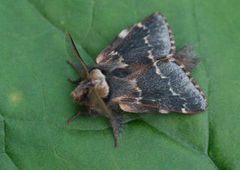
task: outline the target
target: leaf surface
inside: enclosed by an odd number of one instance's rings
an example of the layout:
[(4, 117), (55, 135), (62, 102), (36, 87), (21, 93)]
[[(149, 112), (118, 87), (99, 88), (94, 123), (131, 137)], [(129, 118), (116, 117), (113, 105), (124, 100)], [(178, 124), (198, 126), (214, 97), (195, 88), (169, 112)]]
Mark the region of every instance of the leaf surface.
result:
[[(236, 7), (240, 5), (238, 1), (210, 0), (212, 1), (186, 0), (175, 1), (160, 0), (139, 1), (133, 0), (114, 1), (106, 0), (75, 1), (53, 0), (49, 1), (43, 0), (21, 0), (17, 1), (9, 0), (0, 3), (1, 14), (0, 19), (1, 23), (0, 32), (1, 38), (0, 51), (0, 75), (1, 79), (0, 92), (0, 169), (126, 169), (236, 169), (240, 166), (239, 159), (240, 131), (239, 103), (240, 83), (238, 61), (239, 30), (240, 26), (238, 19), (240, 12)], [(167, 115), (155, 114), (127, 114), (127, 118), (124, 131), (120, 134), (119, 148), (115, 149), (111, 131), (108, 124), (108, 120), (102, 117), (89, 118), (81, 117), (67, 126), (64, 122), (80, 109), (73, 101), (69, 94), (75, 86), (66, 81), (67, 77), (77, 78), (78, 74), (65, 62), (67, 58), (64, 41), (65, 31), (69, 31), (78, 45), (79, 51), (87, 63), (91, 63), (100, 51), (109, 44), (114, 37), (123, 29), (139, 21), (155, 11), (159, 11), (167, 17), (175, 35), (177, 49), (186, 43), (192, 43), (196, 53), (202, 57), (202, 62), (193, 72), (193, 76), (204, 90), (208, 100), (209, 107), (206, 112), (194, 115), (171, 114)]]

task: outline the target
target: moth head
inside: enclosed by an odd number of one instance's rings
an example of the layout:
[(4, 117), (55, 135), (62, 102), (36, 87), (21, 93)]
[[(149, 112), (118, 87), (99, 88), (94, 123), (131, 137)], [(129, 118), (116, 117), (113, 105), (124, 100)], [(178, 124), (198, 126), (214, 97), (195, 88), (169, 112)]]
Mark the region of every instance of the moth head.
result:
[(91, 84), (89, 81), (85, 80), (83, 81), (81, 81), (77, 87), (71, 92), (72, 98), (73, 96), (73, 101), (78, 103), (80, 104), (84, 103), (87, 99), (89, 88), (89, 87)]
[(104, 98), (108, 96), (109, 92), (109, 87), (105, 76), (100, 69), (94, 69), (90, 71), (89, 75), (89, 79), (81, 81), (77, 87), (71, 92), (71, 94), (73, 97), (74, 102), (76, 102), (82, 104), (87, 104), (89, 97), (89, 95), (92, 95), (89, 92), (91, 87), (95, 88), (96, 91), (101, 98)]

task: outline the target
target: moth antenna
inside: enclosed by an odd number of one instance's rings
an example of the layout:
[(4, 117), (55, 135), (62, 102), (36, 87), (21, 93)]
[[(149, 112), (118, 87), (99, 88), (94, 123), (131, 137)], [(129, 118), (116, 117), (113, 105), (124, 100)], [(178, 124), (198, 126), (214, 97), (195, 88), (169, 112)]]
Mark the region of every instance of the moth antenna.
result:
[(86, 76), (87, 79), (89, 79), (90, 75), (89, 77), (89, 72), (87, 67), (83, 60), (82, 59), (79, 53), (73, 40), (69, 32), (67, 32), (65, 38), (66, 41), (70, 40), (71, 44), (75, 54), (80, 62), (84, 70), (84, 72)]
[(68, 77), (68, 79), (67, 80), (72, 83), (75, 84), (79, 84), (79, 83), (81, 80), (81, 78), (80, 78), (76, 80), (72, 80), (72, 79)]

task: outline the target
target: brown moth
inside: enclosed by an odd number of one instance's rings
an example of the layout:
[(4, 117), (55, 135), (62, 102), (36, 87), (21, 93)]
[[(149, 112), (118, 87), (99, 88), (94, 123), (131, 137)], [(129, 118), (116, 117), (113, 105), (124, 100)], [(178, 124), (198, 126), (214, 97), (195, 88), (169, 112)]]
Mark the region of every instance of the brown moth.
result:
[(67, 40), (72, 46), (74, 52), (78, 59), (80, 64), (76, 64), (68, 60), (67, 62), (73, 66), (80, 74), (80, 80), (68, 80), (78, 85), (71, 93), (75, 102), (81, 105), (85, 105), (90, 109), (86, 112), (79, 112), (67, 121), (70, 122), (78, 116), (82, 114), (90, 116), (100, 114), (108, 118), (113, 131), (115, 142), (115, 147), (117, 147), (117, 138), (122, 125), (121, 111), (140, 113), (164, 113), (175, 112), (187, 114), (201, 112), (207, 109), (207, 105), (206, 100), (202, 90), (192, 77), (189, 71), (193, 69), (200, 60), (193, 54), (191, 46), (187, 44), (176, 52), (174, 37), (171, 29), (166, 18), (157, 11), (140, 22), (131, 26), (120, 33), (109, 46), (104, 49), (97, 57), (95, 66), (87, 66), (79, 54), (70, 34), (66, 35)]

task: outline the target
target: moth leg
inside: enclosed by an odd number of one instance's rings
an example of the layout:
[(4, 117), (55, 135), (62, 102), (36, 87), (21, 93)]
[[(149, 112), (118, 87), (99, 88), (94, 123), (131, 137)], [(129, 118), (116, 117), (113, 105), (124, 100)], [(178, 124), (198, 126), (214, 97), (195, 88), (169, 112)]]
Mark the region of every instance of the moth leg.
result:
[(81, 80), (81, 78), (80, 78), (76, 80), (72, 80), (72, 79), (68, 77), (68, 81), (74, 84), (79, 84), (79, 83)]
[[(72, 66), (76, 71), (80, 72), (81, 70), (81, 68), (77, 65), (72, 62), (73, 61), (67, 60), (65, 61)], [(81, 80), (81, 78), (77, 79), (78, 80), (73, 80), (70, 78), (68, 78), (68, 81), (74, 84), (78, 84)]]
[(122, 128), (123, 123), (122, 118), (122, 117), (118, 115), (115, 115), (110, 118), (110, 123), (112, 127), (115, 144), (115, 147), (118, 147), (118, 137), (119, 133)]
[(192, 69), (196, 67), (196, 65), (200, 62), (200, 58), (193, 54), (192, 50), (192, 46), (190, 44), (186, 44), (181, 48), (179, 49), (173, 57), (180, 61), (181, 62), (182, 62), (185, 67), (185, 68), (187, 71), (191, 71)]
[(76, 71), (81, 72), (82, 71), (80, 67), (81, 66), (79, 66), (71, 61), (70, 60), (66, 60), (67, 63), (73, 67)]
[(91, 117), (95, 117), (94, 116), (98, 115), (98, 112), (95, 111), (91, 109), (87, 109), (89, 110), (82, 112), (81, 116)]
[(81, 115), (82, 116), (92, 117), (97, 115), (98, 113), (92, 110), (83, 110), (85, 111), (80, 111), (78, 112), (74, 115), (68, 120), (66, 122), (67, 124), (74, 120), (79, 116)]
[(79, 116), (81, 115), (81, 112), (77, 112), (76, 114), (72, 116), (69, 120), (66, 121), (67, 124), (74, 120)]

